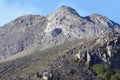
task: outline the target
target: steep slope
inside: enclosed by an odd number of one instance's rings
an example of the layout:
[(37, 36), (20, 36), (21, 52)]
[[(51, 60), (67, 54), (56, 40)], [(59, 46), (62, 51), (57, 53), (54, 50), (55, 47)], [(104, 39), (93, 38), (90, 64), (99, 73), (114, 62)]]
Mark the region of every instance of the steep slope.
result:
[(45, 26), (45, 19), (46, 21), (45, 17), (34, 15), (36, 16), (32, 15), (26, 15), (28, 16), (24, 16), (20, 17), (13, 21), (7, 24), (3, 27), (1, 28), (0, 33), (0, 59), (4, 58), (24, 50), (28, 47), (32, 45), (33, 43), (37, 43), (41, 40), (43, 35), (44, 35), (43, 33), (43, 29), (45, 28), (44, 24)]
[[(7, 24), (0, 29), (0, 59), (2, 59), (10, 56), (25, 50), (33, 45), (36, 45), (36, 48), (33, 49), (37, 50), (44, 50), (48, 48), (62, 44), (66, 42), (75, 40), (76, 39), (82, 39), (96, 37), (103, 34), (108, 31), (111, 30), (115, 32), (120, 32), (120, 26), (112, 21), (103, 16), (96, 14), (91, 15), (86, 17), (81, 17), (75, 10), (70, 7), (64, 6), (62, 6), (55, 12), (44, 17), (45, 16), (32, 15), (28, 15), (20, 17), (13, 21)], [(30, 51), (32, 52), (28, 51), (29, 53), (33, 53), (34, 50), (32, 50)]]
[[(112, 32), (110, 32), (96, 38), (77, 40), (60, 45), (56, 47), (50, 48), (43, 51), (37, 52), (28, 56), (23, 57), (13, 60), (6, 62), (0, 64), (0, 79), (3, 80), (8, 80), (6, 79), (15, 80), (23, 80), (27, 79), (28, 80), (38, 80), (42, 77), (39, 77), (45, 72), (52, 73), (53, 76), (52, 79), (48, 79), (51, 80), (77, 80), (81, 79), (86, 80), (103, 80), (103, 79), (97, 76), (91, 69), (92, 65), (100, 63), (101, 64), (108, 64), (112, 67), (111, 68), (119, 70), (120, 68), (120, 62), (119, 64), (120, 58), (120, 35)], [(80, 59), (79, 61), (75, 61), (75, 56), (76, 54), (80, 54)]]
[(110, 20), (106, 17), (98, 14), (93, 14), (89, 16), (87, 16), (87, 18), (97, 24), (101, 24), (102, 25), (110, 28), (117, 31), (119, 34), (120, 32), (120, 26), (119, 28), (120, 25)]
[(0, 79), (3, 80), (11, 79), (12, 80), (11, 78), (13, 78), (17, 76), (18, 75), (20, 76), (21, 74), (21, 76), (27, 73), (31, 73), (35, 71), (39, 70), (44, 67), (49, 63), (50, 63), (59, 56), (64, 54), (65, 51), (70, 49), (79, 43), (79, 41), (72, 41), (74, 42), (69, 42), (62, 45), (61, 45), (51, 48), (41, 51), (37, 51), (33, 53), (35, 54), (33, 54), (19, 58), (5, 62), (0, 63)]

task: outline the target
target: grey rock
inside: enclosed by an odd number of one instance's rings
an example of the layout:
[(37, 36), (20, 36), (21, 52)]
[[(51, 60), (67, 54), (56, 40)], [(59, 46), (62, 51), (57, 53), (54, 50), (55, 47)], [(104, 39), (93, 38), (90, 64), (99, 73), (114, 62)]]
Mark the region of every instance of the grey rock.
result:
[(38, 41), (43, 38), (42, 37), (44, 34), (43, 33), (45, 18), (41, 16), (27, 15), (28, 16), (24, 16), (20, 17), (13, 21), (3, 26), (0, 31), (0, 57), (1, 59), (5, 57), (7, 57), (14, 54), (26, 49), (28, 47), (34, 43), (36, 42), (40, 42)]
[[(65, 43), (65, 42), (72, 41), (76, 39), (86, 39), (99, 36), (104, 34), (106, 32), (111, 31), (120, 33), (120, 26), (116, 23), (103, 16), (97, 14), (93, 14), (89, 16), (85, 17), (80, 16), (76, 11), (70, 7), (66, 6), (62, 6), (55, 12), (46, 16), (32, 15), (25, 15), (14, 20), (0, 28), (0, 59), (6, 58), (8, 57), (24, 50), (31, 46), (32, 44), (36, 44), (36, 46), (40, 47), (37, 49), (37, 48), (34, 50), (39, 50), (38, 49), (42, 50)], [(56, 34), (56, 29), (60, 29), (57, 32)]]

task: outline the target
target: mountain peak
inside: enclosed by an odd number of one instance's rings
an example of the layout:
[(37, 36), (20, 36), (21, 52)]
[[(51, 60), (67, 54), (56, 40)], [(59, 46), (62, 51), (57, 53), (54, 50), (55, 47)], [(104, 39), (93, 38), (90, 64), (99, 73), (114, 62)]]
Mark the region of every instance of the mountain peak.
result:
[(89, 16), (94, 16), (105, 17), (101, 15), (96, 13), (94, 13)]
[(99, 14), (95, 13), (93, 15), (92, 13), (89, 17), (97, 19), (108, 19), (108, 18)]
[(62, 10), (66, 9), (70, 9), (72, 7), (63, 5), (58, 9), (64, 9)]
[(79, 15), (76, 10), (70, 7), (71, 6), (66, 6), (64, 5), (62, 6), (56, 11), (59, 12), (66, 14), (73, 14), (79, 16)]
[(89, 19), (98, 24), (101, 24), (105, 26), (113, 27), (115, 23), (111, 21), (111, 20), (106, 17), (99, 14), (93, 13), (95, 14), (90, 14), (92, 15), (88, 16)]

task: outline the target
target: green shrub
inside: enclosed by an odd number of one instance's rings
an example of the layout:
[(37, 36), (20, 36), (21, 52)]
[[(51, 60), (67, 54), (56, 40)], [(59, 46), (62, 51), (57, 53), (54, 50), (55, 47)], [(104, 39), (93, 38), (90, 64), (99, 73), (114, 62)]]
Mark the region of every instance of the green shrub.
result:
[(112, 75), (110, 80), (118, 80), (116, 76)]
[(107, 80), (110, 80), (111, 76), (113, 73), (112, 71), (107, 71), (103, 74), (103, 78)]
[(116, 71), (113, 71), (109, 66), (109, 65), (95, 64), (95, 66), (94, 64), (92, 68), (94, 72), (98, 74), (98, 76), (99, 76), (106, 80), (120, 80), (120, 70)]
[(104, 79), (109, 80), (110, 80), (110, 78), (113, 73), (114, 72), (110, 69), (109, 65), (96, 64), (92, 66), (94, 67), (92, 68), (94, 72), (98, 74), (98, 75)]
[(112, 75), (110, 80), (120, 80), (120, 72), (116, 72), (114, 75)]

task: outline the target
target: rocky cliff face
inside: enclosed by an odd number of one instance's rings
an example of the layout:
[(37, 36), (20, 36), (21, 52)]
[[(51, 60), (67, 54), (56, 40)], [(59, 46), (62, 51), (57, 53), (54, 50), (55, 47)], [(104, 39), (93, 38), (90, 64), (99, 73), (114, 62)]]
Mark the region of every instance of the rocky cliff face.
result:
[(117, 34), (108, 33), (110, 34), (105, 34), (107, 35), (103, 37), (99, 37), (98, 39), (93, 40), (93, 41), (92, 43), (88, 43), (87, 45), (91, 46), (89, 45), (92, 44), (92, 46), (88, 48), (88, 46), (84, 46), (84, 48), (82, 51), (80, 47), (80, 49), (77, 54), (81, 55), (80, 56), (79, 60), (81, 61), (85, 61), (84, 63), (88, 65), (101, 64), (108, 64), (112, 67), (110, 68), (116, 69), (120, 69), (120, 63), (119, 65), (120, 57), (120, 36), (119, 34), (115, 35)]
[[(86, 40), (87, 39), (83, 39), (83, 41), (81, 41), (76, 45), (73, 46), (70, 50), (64, 51), (63, 52), (58, 54), (59, 56), (54, 57), (54, 58), (52, 61), (45, 65), (41, 68), (40, 68), (36, 71), (26, 73), (26, 71), (25, 70), (24, 72), (24, 76), (23, 73), (21, 77), (21, 75), (14, 76), (9, 73), (11, 75), (7, 75), (7, 77), (11, 80), (15, 79), (17, 80), (21, 79), (26, 80), (24, 79), (37, 80), (42, 79), (44, 80), (44, 78), (48, 78), (48, 80), (80, 80), (78, 79), (87, 80), (107, 80), (100, 77), (94, 72), (93, 71), (91, 67), (96, 64), (104, 64), (102, 65), (108, 64), (111, 68), (111, 69), (115, 70), (119, 70), (120, 68), (120, 62), (119, 64), (120, 58), (120, 36), (118, 33), (108, 32), (110, 33), (105, 33), (105, 35), (99, 37)], [(43, 62), (43, 58), (47, 61), (47, 60), (48, 59), (44, 58), (43, 53), (42, 55), (39, 53), (40, 54), (36, 56), (36, 58), (36, 60), (34, 56), (29, 57), (31, 58), (26, 57), (25, 58), (25, 59), (29, 58), (28, 59), (25, 64), (21, 63), (20, 64), (22, 64), (24, 66), (27, 64), (33, 65), (33, 62), (31, 61), (36, 61), (34, 64), (34, 67), (31, 68), (33, 69), (37, 68), (39, 66), (40, 66), (41, 66)], [(19, 65), (18, 63), (17, 65), (15, 63), (20, 62), (22, 62), (21, 60), (17, 59), (16, 61), (12, 61), (7, 64), (4, 63), (0, 65), (0, 67), (2, 69), (1, 67), (6, 66), (7, 68), (7, 65), (11, 70), (11, 68), (16, 69), (14, 68)], [(2, 71), (0, 70), (2, 72), (0, 75), (1, 76), (5, 76), (2, 74), (7, 74), (3, 72), (6, 72), (7, 70)], [(56, 53), (50, 54), (49, 57), (49, 59), (51, 58), (50, 56), (53, 56), (53, 54), (57, 54), (57, 50)], [(24, 68), (24, 67), (19, 67), (18, 69), (20, 68), (24, 70)], [(9, 65), (10, 65), (13, 65), (12, 66), (9, 67)], [(6, 77), (2, 79), (7, 79)], [(24, 58), (22, 58), (23, 62), (24, 60), (23, 60)], [(64, 47), (64, 45), (61, 46)], [(60, 49), (59, 47), (58, 51)], [(44, 65), (46, 63), (45, 61)], [(41, 56), (42, 56), (42, 58), (40, 57)], [(13, 66), (14, 65), (16, 65), (16, 66)], [(36, 66), (35, 65), (36, 65), (38, 66), (36, 67)], [(36, 55), (35, 53), (34, 55)], [(42, 62), (40, 62), (41, 60)], [(39, 65), (37, 64), (39, 63)], [(26, 70), (26, 66), (25, 69)], [(118, 78), (117, 80), (119, 80)], [(63, 55), (60, 55), (61, 54)], [(44, 75), (45, 74), (47, 75)]]
[[(104, 80), (104, 79), (97, 76), (96, 75), (91, 69), (92, 66), (96, 64), (103, 64), (103, 65), (107, 64), (112, 68), (110, 69), (116, 70), (120, 70), (120, 62), (119, 64), (120, 58), (120, 35), (118, 34), (114, 34), (111, 32), (109, 33), (105, 33), (105, 36), (103, 36), (90, 40), (87, 41), (82, 44), (78, 45), (72, 49), (68, 51), (62, 56), (59, 57), (50, 64), (47, 65), (47, 68), (43, 68), (43, 70), (39, 71), (39, 75), (43, 75), (41, 73), (45, 72), (46, 71), (50, 73), (51, 72), (53, 76), (51, 79), (54, 80), (61, 80), (59, 79), (66, 80), (68, 79), (73, 80), (73, 79), (77, 80), (81, 79), (86, 80)], [(118, 78), (117, 80), (119, 80)]]
[(59, 45), (65, 42), (72, 41), (76, 39), (82, 39), (96, 37), (100, 35), (103, 35), (104, 33), (109, 31), (112, 30), (112, 31), (120, 33), (120, 26), (116, 23), (103, 16), (97, 14), (93, 14), (89, 16), (85, 17), (81, 17), (75, 10), (70, 7), (64, 6), (62, 6), (55, 12), (46, 16), (32, 15), (27, 15), (20, 17), (13, 21), (5, 25), (1, 28), (0, 29), (0, 59), (1, 59), (5, 58), (22, 51), (26, 49), (32, 45), (33, 44), (37, 44), (35, 45), (41, 47), (41, 50), (43, 50), (53, 46)]
[(44, 36), (43, 31), (46, 19), (45, 18), (45, 17), (40, 16), (28, 15), (26, 16), (24, 16), (20, 17), (13, 21), (5, 25), (0, 30), (0, 59), (4, 58), (17, 53), (18, 52), (25, 50), (26, 48), (30, 46), (34, 43), (35, 43), (39, 42), (42, 38), (43, 34)]

